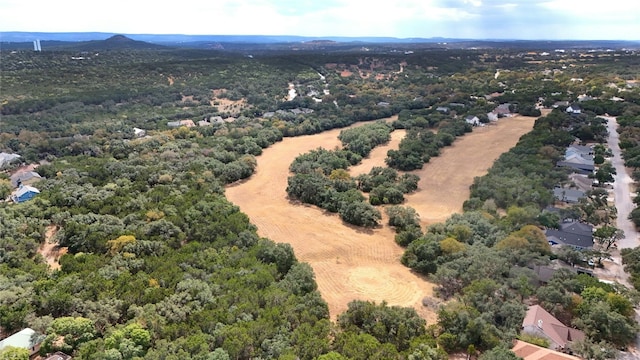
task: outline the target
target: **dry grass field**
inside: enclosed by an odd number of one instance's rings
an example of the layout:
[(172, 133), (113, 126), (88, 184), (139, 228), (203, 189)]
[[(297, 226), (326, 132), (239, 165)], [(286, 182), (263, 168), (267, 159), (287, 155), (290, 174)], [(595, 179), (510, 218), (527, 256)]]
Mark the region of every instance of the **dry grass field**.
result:
[[(319, 134), (285, 139), (267, 149), (257, 158), (258, 166), (255, 174), (247, 180), (230, 186), (226, 189), (227, 198), (241, 208), (258, 228), (259, 235), (279, 242), (286, 242), (292, 245), (299, 260), (307, 262), (313, 267), (320, 292), (329, 305), (332, 319), (348, 308), (346, 304), (355, 299), (381, 301), (385, 300), (388, 304), (413, 307), (431, 324), (436, 320), (432, 310), (422, 306), (422, 297), (433, 295), (433, 285), (398, 262), (404, 250), (394, 242), (394, 232), (387, 225), (369, 231), (347, 225), (335, 214), (328, 213), (316, 207), (288, 201), (286, 193), (288, 167), (295, 157), (318, 147), (331, 149), (341, 145), (337, 137), (341, 130), (337, 129)], [(513, 146), (521, 136), (532, 128), (534, 119), (517, 117), (501, 120), (498, 124), (477, 129), (456, 141), (454, 146), (445, 149), (440, 157), (435, 158), (416, 174), (421, 176), (419, 192), (408, 197), (407, 205), (414, 207), (420, 213), (423, 224), (444, 220), (453, 213), (461, 210), (462, 204), (469, 196), (468, 188), (475, 176), (482, 175), (499, 155)], [(375, 149), (369, 158), (350, 170), (352, 175), (367, 172), (374, 166), (383, 166), (387, 150), (398, 146), (404, 132), (396, 131), (387, 145)]]

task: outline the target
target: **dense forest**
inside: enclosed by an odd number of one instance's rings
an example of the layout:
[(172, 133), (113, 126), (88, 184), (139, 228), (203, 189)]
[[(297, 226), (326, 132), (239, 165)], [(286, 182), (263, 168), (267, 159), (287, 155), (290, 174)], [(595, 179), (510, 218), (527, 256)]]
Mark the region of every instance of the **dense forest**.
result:
[[(0, 233), (0, 332), (2, 339), (28, 326), (37, 332), (41, 355), (60, 351), (81, 359), (446, 359), (448, 354), (463, 353), (486, 360), (516, 357), (507, 351), (519, 333), (527, 305), (536, 303), (588, 335), (572, 352), (604, 360), (633, 341), (638, 330), (633, 309), (639, 298), (635, 290), (599, 282), (592, 277), (561, 271), (541, 286), (530, 267), (576, 256), (573, 252), (553, 254), (542, 230), (560, 219), (542, 209), (553, 203), (553, 185), (567, 181), (567, 172), (555, 166), (564, 148), (575, 140), (603, 143), (607, 133), (598, 114), (619, 115), (622, 148), (637, 181), (640, 176), (634, 161), (640, 112), (640, 91), (630, 81), (640, 73), (639, 55), (627, 50), (587, 57), (576, 53), (556, 54), (541, 61), (527, 53), (491, 50), (423, 50), (412, 52), (266, 52), (252, 56), (221, 51), (160, 49), (127, 51), (1, 51), (0, 152), (21, 155), (0, 165)], [(341, 132), (342, 149), (319, 149), (300, 155), (290, 167), (289, 197), (339, 213), (345, 222), (368, 228), (379, 225), (381, 204), (397, 232), (396, 241), (407, 249), (401, 262), (436, 283), (441, 301), (437, 322), (428, 324), (413, 309), (355, 300), (333, 323), (309, 265), (298, 261), (291, 246), (260, 237), (250, 219), (224, 197), (224, 186), (253, 175), (261, 151), (286, 137), (310, 134), (398, 114), (393, 123), (377, 122)], [(418, 178), (403, 171), (417, 169), (473, 128), (463, 119), (470, 114), (488, 123), (487, 113), (506, 102), (514, 113), (539, 116), (539, 107), (552, 108), (557, 102), (574, 101), (579, 93), (595, 98), (582, 103), (582, 116), (567, 116), (564, 104), (537, 120), (534, 129), (473, 184), (464, 212), (422, 230), (413, 209), (402, 206), (403, 195), (417, 190)], [(345, 171), (387, 140), (394, 129), (408, 130), (398, 150), (389, 151), (386, 165), (354, 179)], [(39, 195), (28, 201), (16, 203), (8, 199), (14, 188), (9, 176), (25, 166), (37, 166)], [(587, 221), (606, 223), (595, 199), (566, 210)], [(48, 240), (67, 250), (54, 269), (37, 250)], [(633, 248), (623, 257), (637, 288), (640, 282), (640, 251)], [(12, 349), (0, 353), (0, 358), (23, 359), (25, 353)]]

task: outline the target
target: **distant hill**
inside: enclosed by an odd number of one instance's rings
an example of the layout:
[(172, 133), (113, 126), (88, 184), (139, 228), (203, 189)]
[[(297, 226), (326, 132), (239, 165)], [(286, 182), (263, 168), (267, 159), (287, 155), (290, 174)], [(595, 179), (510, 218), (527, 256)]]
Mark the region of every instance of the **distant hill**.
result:
[(43, 50), (54, 48), (59, 49), (86, 50), (160, 49), (164, 46), (172, 47), (226, 50), (277, 49), (317, 49), (324, 48), (336, 50), (345, 46), (355, 46), (374, 44), (408, 47), (412, 46), (446, 48), (482, 48), (559, 49), (618, 49), (622, 48), (635, 49), (640, 48), (640, 41), (596, 40), (563, 40), (559, 41), (543, 40), (468, 39), (440, 38), (350, 37), (342, 37), (328, 36), (322, 37), (275, 35), (194, 35), (172, 34), (120, 34), (94, 32), (68, 33), (13, 32), (1, 32), (0, 37), (2, 49), (31, 49), (33, 40), (41, 40)]
[(123, 35), (115, 35), (104, 40), (94, 40), (76, 44), (71, 47), (74, 49), (87, 51), (110, 50), (119, 50), (142, 49), (159, 49), (166, 48), (166, 46), (151, 43), (143, 41), (135, 40)]

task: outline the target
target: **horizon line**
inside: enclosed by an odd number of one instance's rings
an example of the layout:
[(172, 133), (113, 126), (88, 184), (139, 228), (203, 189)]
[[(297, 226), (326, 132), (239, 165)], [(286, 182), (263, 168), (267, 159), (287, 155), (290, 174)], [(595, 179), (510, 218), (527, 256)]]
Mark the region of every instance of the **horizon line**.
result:
[(14, 30), (0, 30), (0, 34), (5, 33), (42, 34), (94, 34), (117, 35), (142, 36), (174, 36), (197, 37), (215, 36), (228, 37), (287, 37), (310, 38), (318, 39), (329, 38), (355, 39), (362, 38), (371, 38), (407, 40), (416, 39), (423, 39), (427, 40), (432, 39), (455, 40), (488, 41), (547, 41), (551, 42), (570, 41), (574, 41), (578, 42), (583, 41), (610, 41), (633, 42), (640, 42), (640, 38), (634, 40), (626, 39), (604, 38), (599, 39), (595, 38), (589, 39), (567, 38), (558, 39), (546, 38), (475, 38), (457, 37), (435, 36), (428, 37), (420, 36), (400, 37), (396, 36), (374, 35), (324, 35), (320, 36), (316, 35), (271, 34), (215, 34), (217, 33), (203, 34), (171, 33), (133, 33), (105, 31), (36, 31)]

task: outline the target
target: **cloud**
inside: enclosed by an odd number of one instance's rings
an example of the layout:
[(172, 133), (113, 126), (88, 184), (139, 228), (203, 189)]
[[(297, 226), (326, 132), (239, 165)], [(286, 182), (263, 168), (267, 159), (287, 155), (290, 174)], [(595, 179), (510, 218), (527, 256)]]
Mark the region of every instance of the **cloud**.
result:
[(473, 38), (515, 38), (534, 39), (577, 38), (620, 39), (640, 36), (640, 2), (613, 0), (587, 4), (582, 0), (408, 0), (394, 2), (374, 2), (366, 0), (196, 0), (169, 3), (128, 0), (93, 1), (67, 0), (0, 0), (0, 31), (93, 31), (131, 33), (233, 34), (332, 36), (454, 37)]

